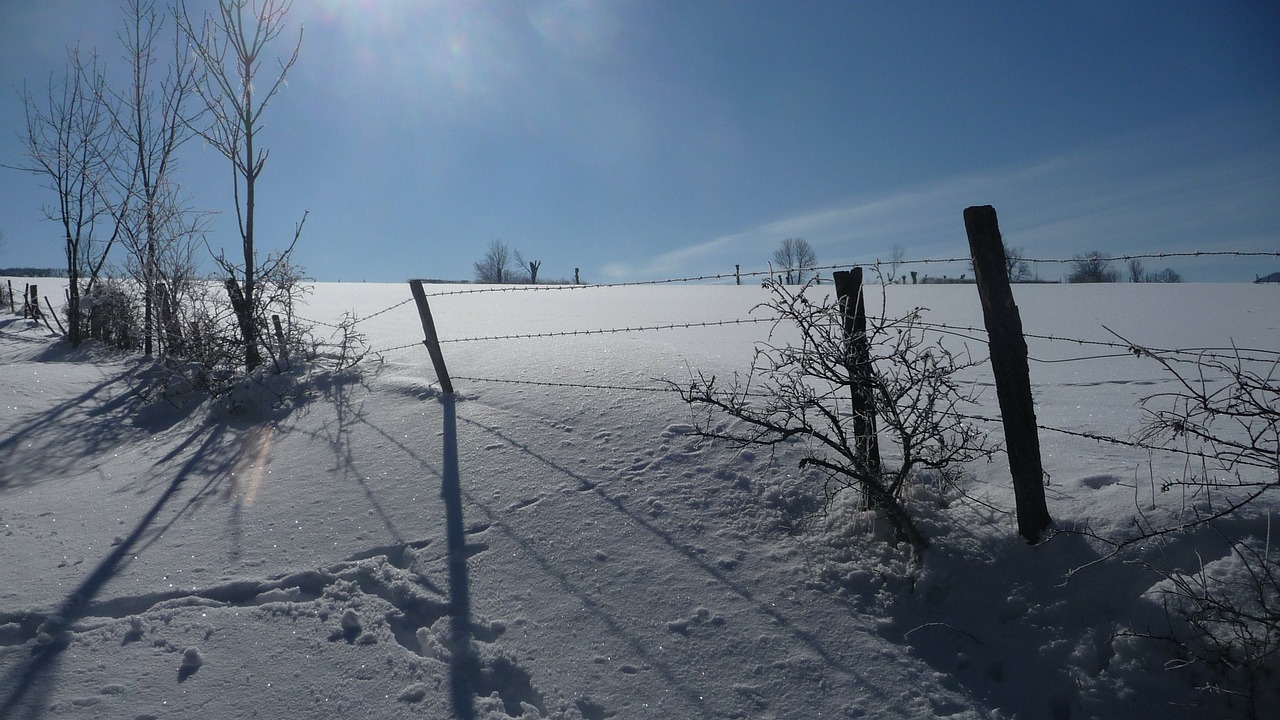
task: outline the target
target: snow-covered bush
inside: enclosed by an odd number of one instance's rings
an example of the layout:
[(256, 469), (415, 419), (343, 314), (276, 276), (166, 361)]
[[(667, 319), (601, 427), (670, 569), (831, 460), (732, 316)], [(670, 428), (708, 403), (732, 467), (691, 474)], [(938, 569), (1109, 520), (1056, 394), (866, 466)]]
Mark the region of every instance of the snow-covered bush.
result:
[[(829, 508), (840, 493), (859, 492), (863, 507), (884, 516), (898, 539), (908, 542), (918, 558), (929, 545), (909, 509), (911, 486), (920, 470), (954, 484), (960, 464), (992, 454), (982, 434), (957, 411), (975, 398), (960, 389), (955, 374), (975, 364), (938, 343), (925, 342), (919, 307), (901, 318), (868, 318), (866, 360), (851, 359), (851, 340), (845, 332), (845, 309), (829, 296), (815, 302), (808, 297), (817, 287), (810, 284), (793, 293), (787, 286), (768, 279), (764, 284), (773, 298), (755, 309), (773, 312), (777, 319), (768, 341), (758, 344), (750, 371), (725, 383), (699, 373), (679, 391), (691, 408), (696, 435), (741, 446), (779, 447), (792, 442), (800, 445), (800, 466), (822, 478)], [(852, 392), (861, 393), (881, 428), (861, 438), (854, 427)], [(883, 433), (893, 457), (865, 451)], [(724, 416), (737, 419), (739, 423), (721, 423)]]
[(137, 310), (137, 303), (124, 283), (108, 280), (95, 284), (90, 292), (81, 299), (80, 310), (85, 320), (79, 325), (88, 329), (87, 336), (99, 340), (109, 347), (124, 350), (132, 350), (141, 346), (142, 336), (141, 322)]
[(1145, 595), (1164, 609), (1163, 629), (1123, 633), (1129, 636), (1159, 640), (1170, 644), (1174, 655), (1165, 667), (1199, 672), (1202, 690), (1240, 696), (1245, 701), (1250, 719), (1259, 717), (1258, 706), (1275, 706), (1280, 700), (1277, 682), (1280, 677), (1280, 573), (1269, 537), (1230, 541), (1230, 550), (1224, 557), (1208, 561), (1201, 560), (1198, 568), (1188, 572), (1164, 570), (1147, 564), (1164, 577)]

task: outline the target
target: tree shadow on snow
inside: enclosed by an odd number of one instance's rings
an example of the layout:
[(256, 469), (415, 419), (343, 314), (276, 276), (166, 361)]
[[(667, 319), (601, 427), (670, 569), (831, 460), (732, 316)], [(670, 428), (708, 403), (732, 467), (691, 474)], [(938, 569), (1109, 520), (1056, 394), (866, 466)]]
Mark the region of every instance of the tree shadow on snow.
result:
[(54, 689), (53, 672), (62, 653), (72, 642), (70, 626), (86, 614), (95, 598), (106, 584), (133, 558), (157, 539), (172, 524), (171, 520), (142, 545), (138, 546), (163, 510), (178, 493), (184, 482), (192, 477), (207, 474), (211, 477), (206, 486), (226, 474), (234, 460), (228, 449), (235, 444), (223, 442), (228, 429), (220, 425), (206, 425), (196, 430), (181, 444), (160, 461), (157, 466), (176, 457), (199, 439), (199, 445), (176, 473), (165, 490), (130, 532), (76, 589), (69, 593), (57, 609), (40, 624), (31, 656), (8, 673), (2, 686), (11, 689), (0, 704), (0, 717), (9, 717), (18, 707), (26, 705), (28, 718), (40, 717), (47, 704), (44, 700)]
[[(159, 368), (150, 360), (135, 358), (123, 368), (112, 366), (99, 381), (83, 392), (56, 402), (43, 411), (18, 421), (0, 438), (0, 492), (33, 484), (44, 478), (89, 471), (97, 465), (97, 458), (132, 438), (145, 437), (167, 430), (186, 418), (199, 403), (191, 401), (180, 407), (150, 397), (149, 390), (162, 378)], [(56, 359), (43, 362), (60, 362), (67, 356), (55, 354)]]

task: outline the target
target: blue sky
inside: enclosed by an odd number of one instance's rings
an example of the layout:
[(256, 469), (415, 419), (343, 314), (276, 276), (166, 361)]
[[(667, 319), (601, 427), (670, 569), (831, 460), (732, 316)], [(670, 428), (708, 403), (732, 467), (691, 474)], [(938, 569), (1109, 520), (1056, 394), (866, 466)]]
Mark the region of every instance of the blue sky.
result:
[[(305, 210), (309, 213), (297, 260), (318, 280), (401, 281), (412, 276), (466, 279), (491, 238), (500, 238), (542, 264), (541, 277), (623, 281), (762, 269), (782, 238), (803, 236), (815, 246), (820, 264), (868, 263), (901, 243), (910, 259), (965, 256), (964, 206), (993, 204), (1007, 239), (1033, 257), (1060, 258), (1096, 249), (1115, 254), (1207, 250), (1280, 251), (1280, 6), (1269, 0), (1212, 2), (866, 2), (664, 1), (294, 0), (289, 31), (305, 26), (301, 57), (267, 114), (264, 140), (272, 152), (259, 184), (259, 250), (282, 248)], [(76, 42), (114, 60), (121, 14), (114, 2), (95, 0), (0, 0), (0, 164), (19, 163), (22, 81), (40, 90)], [(0, 265), (63, 265), (56, 226), (41, 219), (49, 194), (33, 176), (0, 168)], [(185, 147), (180, 173), (195, 206), (220, 212), (207, 238), (214, 248), (237, 244), (228, 162), (197, 141)], [(1280, 268), (1280, 257), (1242, 260), (1150, 260), (1149, 269), (1171, 265), (1192, 281), (1246, 280)], [(930, 266), (922, 272), (959, 274), (963, 267)], [(1042, 276), (1060, 276), (1059, 266), (1040, 266)], [(193, 13), (209, 3), (188, 0)]]

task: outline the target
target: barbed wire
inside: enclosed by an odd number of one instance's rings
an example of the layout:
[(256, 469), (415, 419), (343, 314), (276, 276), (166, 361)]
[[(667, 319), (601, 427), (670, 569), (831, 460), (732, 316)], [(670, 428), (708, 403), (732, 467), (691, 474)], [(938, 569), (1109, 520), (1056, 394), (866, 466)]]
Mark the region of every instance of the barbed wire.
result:
[[(356, 316), (352, 313), (354, 320), (350, 325), (354, 327), (369, 320), (403, 306), (414, 301), (412, 297), (366, 316), (360, 317)], [(304, 322), (320, 325), (336, 329), (340, 329), (342, 325), (334, 324), (305, 317), (294, 313), (295, 318)]]
[(370, 353), (378, 355), (414, 347), (422, 347), (426, 344), (425, 340), (413, 342), (392, 347), (370, 350)]
[[(1173, 252), (1119, 255), (1097, 257), (1101, 261), (1126, 261), (1136, 259), (1159, 259), (1181, 257), (1280, 257), (1280, 251), (1185, 251), (1183, 252)], [(1082, 257), (1068, 258), (1016, 258), (1021, 261), (1051, 264), (1066, 264), (1078, 262), (1086, 258)]]
[(412, 296), (408, 298), (384, 309), (358, 319), (356, 323), (361, 323), (369, 320), (403, 306), (415, 300)]
[(461, 381), (525, 385), (562, 388), (575, 388), (601, 390), (636, 391), (674, 393), (680, 393), (679, 388), (672, 386), (633, 386), (561, 382), (512, 379), (487, 378), (451, 375), (451, 379)]
[(302, 316), (295, 313), (294, 318), (299, 321), (315, 325), (319, 325), (335, 329), (341, 328), (339, 325), (313, 319)]
[(729, 320), (655, 325), (605, 329), (558, 331), (536, 333), (512, 334), (444, 339), (440, 340), (440, 344), (485, 341), (564, 337), (654, 331), (676, 329), (698, 328), (750, 324), (769, 322), (776, 322), (777, 318), (746, 318)]
[[(742, 278), (773, 277), (785, 274), (786, 268), (753, 270), (660, 279), (591, 284), (587, 283), (570, 284), (516, 285), (505, 287), (485, 287), (427, 293), (428, 297), (491, 293), (536, 292), (594, 289), (702, 282), (733, 279), (739, 282)], [(972, 263), (971, 256), (927, 258), (892, 260), (877, 259), (860, 262), (853, 261), (803, 268), (804, 273), (844, 270), (859, 266), (875, 270), (910, 265)], [(1186, 257), (1280, 257), (1280, 251), (1183, 251), (1177, 252), (1142, 253), (1098, 257), (1101, 261), (1126, 261), (1134, 259), (1156, 259)], [(1020, 257), (1014, 259), (1030, 263), (1067, 264), (1081, 261), (1084, 257), (1060, 258), (1034, 258)]]
[[(1189, 449), (1164, 446), (1132, 440), (1126, 440), (1099, 433), (1079, 430), (1072, 430), (1037, 423), (1036, 428), (1045, 431), (1083, 439), (1089, 439), (1100, 443), (1158, 452), (1162, 452), (1212, 461), (1222, 460), (1219, 456)], [(990, 417), (960, 413), (956, 413), (957, 417), (967, 420), (1003, 425), (1003, 419), (999, 417)], [(1237, 458), (1237, 463), (1270, 470), (1275, 466), (1251, 461), (1245, 458)]]
[[(1270, 350), (1258, 348), (1215, 347), (1161, 348), (1133, 343), (1124, 343), (1113, 341), (1084, 339), (1025, 332), (1022, 337), (1055, 342), (1062, 342), (1085, 346), (1104, 347), (1124, 350), (1126, 352), (1082, 358), (1070, 358), (1058, 360), (1063, 361), (1115, 357), (1130, 355), (1136, 357), (1146, 353), (1200, 357), (1238, 357), (1244, 360), (1267, 362), (1280, 357), (1280, 350)], [(919, 321), (919, 326), (943, 334), (952, 334), (981, 343), (982, 339), (960, 333), (976, 333), (987, 334), (986, 329), (969, 326), (960, 326), (924, 321)], [(1041, 359), (1039, 362), (1056, 362)]]

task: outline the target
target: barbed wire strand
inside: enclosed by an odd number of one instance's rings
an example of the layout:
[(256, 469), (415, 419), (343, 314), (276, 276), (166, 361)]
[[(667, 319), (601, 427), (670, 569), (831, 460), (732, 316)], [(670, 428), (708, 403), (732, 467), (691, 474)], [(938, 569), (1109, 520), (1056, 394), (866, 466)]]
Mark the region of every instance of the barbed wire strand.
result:
[[(1164, 355), (1188, 355), (1196, 357), (1235, 357), (1239, 355), (1241, 359), (1265, 362), (1280, 356), (1280, 351), (1255, 348), (1217, 347), (1160, 348), (1131, 343), (1101, 340), (1093, 340), (1024, 332), (1023, 337), (1055, 342), (1064, 342), (1072, 344), (1122, 349), (1128, 352), (1103, 357), (1118, 357), (1124, 354), (1137, 355), (1148, 352)], [(919, 326), (944, 334), (954, 334), (967, 339), (978, 341), (983, 340), (959, 333), (987, 333), (986, 329), (969, 326), (959, 326), (923, 321), (919, 321)]]
[[(355, 317), (353, 313), (354, 321), (350, 325), (355, 326), (405, 305), (413, 301), (412, 297), (366, 316), (360, 317)], [(294, 317), (301, 321), (320, 325), (336, 329), (341, 328), (341, 325), (334, 324), (305, 317), (295, 313)]]
[[(486, 287), (428, 293), (427, 297), (490, 293), (557, 291), (673, 284), (760, 277), (772, 277), (786, 273), (784, 267), (770, 270), (754, 270), (661, 279), (592, 284), (583, 283), (575, 284), (514, 285), (507, 287)], [(804, 268), (804, 272), (814, 272), (843, 270), (858, 266), (876, 269), (890, 268), (911, 265), (971, 263), (971, 256), (962, 257), (889, 260), (876, 259), (859, 263), (852, 261), (842, 263)], [(1134, 259), (1157, 259), (1181, 257), (1280, 257), (1280, 251), (1187, 251), (1173, 252), (1129, 254), (1098, 258), (1103, 261), (1126, 261)], [(1065, 264), (1080, 262), (1081, 257), (1067, 258), (1015, 258), (1028, 263)]]
[(573, 383), (516, 379), (507, 379), (475, 377), (451, 375), (453, 380), (502, 384), (533, 385), (531, 386), (566, 388), (576, 388), (602, 390), (635, 391), (676, 393), (680, 392), (679, 388), (673, 387), (638, 386), (608, 385), (603, 384)]
[(455, 338), (439, 340), (441, 344), (500, 340), (514, 340), (540, 338), (565, 337), (655, 331), (674, 329), (698, 328), (776, 322), (778, 318), (764, 317), (715, 321), (684, 323), (675, 323), (658, 325), (603, 329), (562, 331)]

